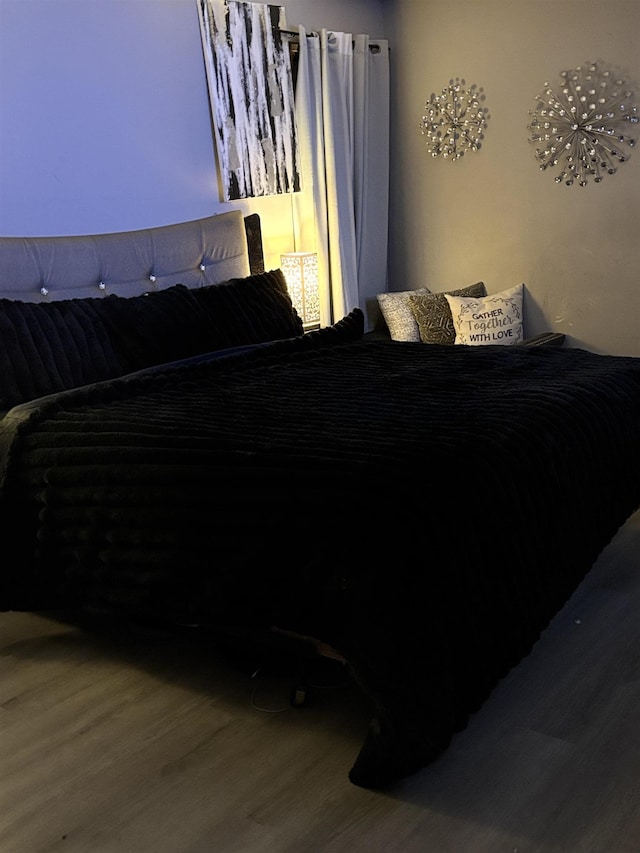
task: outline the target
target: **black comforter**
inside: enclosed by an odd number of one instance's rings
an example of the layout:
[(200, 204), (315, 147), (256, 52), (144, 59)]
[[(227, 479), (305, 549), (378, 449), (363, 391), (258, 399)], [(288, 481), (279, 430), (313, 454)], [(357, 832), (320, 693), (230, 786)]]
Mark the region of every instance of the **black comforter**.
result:
[(528, 651), (621, 525), (640, 504), (640, 360), (555, 348), (445, 347), (385, 342), (340, 342), (324, 332), (83, 387), (14, 408), (1, 424), (2, 521), (5, 558), (0, 584), (2, 609), (84, 608), (189, 624), (273, 626), (317, 638), (341, 651), (372, 704), (372, 725), (349, 776), (355, 784), (379, 787), (416, 771), (437, 756), (497, 683)]

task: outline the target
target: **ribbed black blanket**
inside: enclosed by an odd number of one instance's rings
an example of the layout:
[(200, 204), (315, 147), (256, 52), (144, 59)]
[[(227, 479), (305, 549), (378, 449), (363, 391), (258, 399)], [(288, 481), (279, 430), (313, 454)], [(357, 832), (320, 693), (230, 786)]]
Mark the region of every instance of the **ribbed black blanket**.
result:
[(321, 334), (259, 347), (252, 351), (101, 383), (15, 408), (2, 423), (2, 515), (5, 554), (17, 553), (2, 570), (0, 608), (26, 609), (81, 605), (132, 616), (213, 625), (274, 626), (320, 639), (341, 651), (372, 704), (373, 723), (349, 776), (355, 784), (377, 788), (416, 771), (439, 755), (500, 679), (525, 655), (619, 528), (640, 504), (640, 359), (600, 356), (576, 349), (503, 347), (445, 347), (389, 342), (336, 343)]

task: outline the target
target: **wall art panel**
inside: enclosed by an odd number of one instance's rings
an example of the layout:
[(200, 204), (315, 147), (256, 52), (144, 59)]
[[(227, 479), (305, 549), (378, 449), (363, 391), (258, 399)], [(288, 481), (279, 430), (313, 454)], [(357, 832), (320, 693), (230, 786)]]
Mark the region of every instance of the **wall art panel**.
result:
[(284, 20), (283, 7), (232, 0), (197, 0), (208, 87), (224, 196), (224, 201), (292, 192), (300, 189), (299, 162), (295, 121), (294, 94), (288, 45), (281, 35), (281, 25)]

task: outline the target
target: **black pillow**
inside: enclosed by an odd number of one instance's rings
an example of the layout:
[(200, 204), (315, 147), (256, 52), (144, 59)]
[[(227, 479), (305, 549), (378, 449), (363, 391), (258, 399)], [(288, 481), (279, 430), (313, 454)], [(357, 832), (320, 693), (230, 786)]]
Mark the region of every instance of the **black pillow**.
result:
[(304, 343), (311, 346), (322, 345), (332, 346), (336, 344), (351, 343), (362, 340), (364, 333), (364, 312), (359, 308), (355, 308), (344, 317), (332, 325), (311, 331), (306, 334)]
[(117, 376), (143, 368), (226, 348), (300, 336), (304, 332), (302, 321), (293, 307), (282, 271), (276, 270), (197, 289), (190, 289), (180, 284), (163, 290), (134, 297), (111, 296), (37, 303), (0, 299), (0, 409), (6, 410), (17, 404), (45, 395)]
[(5, 410), (32, 399), (78, 386), (120, 375), (124, 369), (120, 356), (113, 347), (109, 333), (99, 313), (102, 298), (75, 299), (43, 303), (30, 303), (17, 300), (0, 299), (0, 409)]
[(200, 305), (193, 296), (194, 291), (183, 285), (179, 284), (165, 289), (133, 297), (106, 296), (101, 302), (100, 309), (101, 315), (110, 333), (114, 347), (128, 372), (200, 354), (208, 350), (208, 327)]
[(205, 314), (208, 331), (208, 349), (213, 350), (298, 336), (304, 334), (303, 323), (292, 304), (282, 271), (278, 269), (196, 289), (192, 292)]

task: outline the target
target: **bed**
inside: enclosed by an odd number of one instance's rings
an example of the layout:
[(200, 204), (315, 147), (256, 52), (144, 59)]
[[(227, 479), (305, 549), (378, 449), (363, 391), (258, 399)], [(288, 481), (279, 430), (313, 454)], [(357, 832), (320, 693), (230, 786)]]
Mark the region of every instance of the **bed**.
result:
[(371, 724), (345, 769), (354, 785), (381, 789), (417, 772), (439, 757), (502, 678), (524, 658), (621, 526), (640, 505), (640, 359), (606, 356), (561, 346), (452, 346), (365, 338), (363, 313), (357, 308), (334, 325), (304, 333), (279, 270), (264, 270), (259, 218), (231, 211), (203, 219), (139, 231), (64, 237), (0, 238), (0, 511), (5, 555), (0, 580), (2, 610), (61, 610), (108, 619), (196, 626), (224, 631), (279, 632), (340, 656), (371, 707)]

